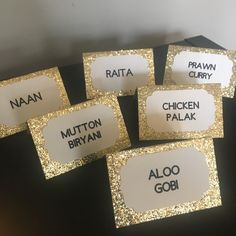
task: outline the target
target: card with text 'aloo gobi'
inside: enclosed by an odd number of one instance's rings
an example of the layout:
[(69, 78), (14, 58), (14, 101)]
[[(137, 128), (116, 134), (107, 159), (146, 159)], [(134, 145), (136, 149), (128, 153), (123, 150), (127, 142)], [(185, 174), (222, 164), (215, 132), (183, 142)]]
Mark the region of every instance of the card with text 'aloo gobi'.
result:
[(101, 52), (83, 53), (84, 74), (85, 78), (86, 88), (86, 94), (88, 99), (94, 98), (102, 95), (113, 94), (118, 96), (133, 95), (137, 87), (151, 85), (155, 84), (154, 72), (153, 51), (152, 49), (135, 49), (131, 50), (109, 51)]
[(125, 151), (108, 155), (107, 160), (107, 164), (115, 219), (115, 223), (117, 228), (177, 215), (214, 207), (221, 205), (221, 199), (214, 150), (213, 139), (198, 139), (153, 146)]
[(17, 133), (26, 129), (27, 128), (26, 121), (31, 118), (64, 108), (71, 106), (60, 74), (58, 68), (51, 68), (49, 69), (43, 70), (6, 80), (0, 82), (0, 138), (8, 136)]
[(126, 128), (116, 96), (112, 95), (104, 96), (97, 99), (78, 104), (68, 108), (37, 117), (28, 121), (28, 125), (34, 141), (46, 178), (51, 178), (88, 163), (101, 157), (108, 153), (122, 150), (130, 146), (130, 142)]
[(236, 52), (228, 50), (203, 48), (180, 46), (170, 45), (168, 51), (166, 65), (165, 69), (164, 84), (199, 84), (216, 83), (220, 83), (222, 88), (222, 96), (227, 97), (233, 98), (236, 84)]
[(218, 138), (223, 136), (223, 121), (222, 100), (220, 84), (199, 84), (197, 85), (170, 85), (143, 87), (138, 89), (138, 105), (139, 127), (139, 140), (187, 139), (206, 137)]

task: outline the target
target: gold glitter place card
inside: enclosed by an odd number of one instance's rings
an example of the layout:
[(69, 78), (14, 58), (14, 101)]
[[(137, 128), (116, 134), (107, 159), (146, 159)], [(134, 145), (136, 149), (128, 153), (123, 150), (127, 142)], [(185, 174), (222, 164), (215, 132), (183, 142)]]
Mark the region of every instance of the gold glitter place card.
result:
[(172, 216), (209, 208), (216, 207), (221, 205), (221, 199), (215, 159), (214, 148), (212, 139), (196, 139), (194, 140), (186, 141), (135, 149), (112, 154), (107, 156), (107, 162), (115, 219), (115, 223), (117, 228)]
[(123, 118), (120, 109), (117, 98), (113, 95), (105, 96), (73, 106), (69, 108), (51, 113), (29, 120), (28, 125), (33, 138), (44, 172), (47, 179), (61, 174), (99, 158), (110, 152), (119, 151), (130, 146), (130, 142)]
[(181, 46), (170, 45), (168, 51), (167, 59), (166, 63), (164, 80), (163, 84), (199, 84), (216, 83), (220, 83), (222, 87), (222, 96), (233, 98), (236, 84), (236, 52), (227, 50), (213, 49), (202, 48)]
[(43, 70), (18, 77), (6, 80), (0, 82), (0, 138), (17, 133), (26, 129), (27, 128), (26, 121), (31, 118), (64, 108), (70, 106), (66, 91), (61, 77), (58, 68), (50, 68), (52, 69)]
[(137, 87), (155, 84), (154, 70), (153, 53), (153, 49), (136, 49), (132, 50), (109, 51), (101, 52), (83, 53), (83, 57), (84, 71), (86, 86), (86, 94), (88, 99), (94, 98), (103, 95), (111, 94), (112, 93), (119, 96), (129, 95), (133, 95)]
[(139, 125), (139, 140), (150, 140), (179, 139), (186, 139), (206, 137), (218, 138), (223, 136), (223, 129), (222, 100), (220, 84), (201, 84), (197, 85), (174, 85), (142, 87), (138, 89), (138, 103)]

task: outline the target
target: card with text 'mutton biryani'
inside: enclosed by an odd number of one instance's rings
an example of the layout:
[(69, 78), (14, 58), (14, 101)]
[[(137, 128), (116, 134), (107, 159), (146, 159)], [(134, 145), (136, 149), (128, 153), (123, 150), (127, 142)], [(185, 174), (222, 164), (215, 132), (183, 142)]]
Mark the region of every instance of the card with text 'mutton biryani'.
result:
[(107, 156), (107, 164), (115, 219), (115, 223), (117, 228), (149, 221), (209, 208), (215, 207), (221, 205), (221, 199), (214, 150), (213, 139), (198, 139), (172, 143), (135, 149), (112, 154)]
[(223, 121), (222, 100), (220, 84), (200, 84), (196, 85), (170, 85), (143, 87), (138, 89), (138, 106), (139, 128), (139, 140), (148, 140), (181, 139), (186, 139), (206, 137), (218, 138), (223, 137)]
[(83, 53), (83, 57), (84, 71), (86, 87), (86, 94), (88, 99), (96, 97), (113, 93), (119, 96), (129, 95), (133, 95), (137, 87), (151, 85), (155, 84), (154, 72), (153, 51), (152, 49), (135, 49), (131, 50), (109, 51), (101, 52)]
[(164, 80), (163, 83), (166, 84), (199, 84), (216, 83), (220, 83), (222, 88), (222, 96), (227, 97), (233, 98), (236, 84), (236, 52), (227, 50), (202, 48), (171, 45), (170, 45), (168, 49), (167, 59), (166, 63)]
[(0, 138), (17, 133), (26, 129), (27, 128), (26, 121), (31, 118), (64, 108), (70, 106), (66, 91), (61, 77), (58, 68), (50, 68), (52, 69), (43, 70), (39, 71), (0, 82)]
[(95, 100), (91, 100), (65, 109), (50, 113), (40, 117), (37, 117), (28, 121), (28, 125), (33, 138), (44, 172), (47, 179), (61, 174), (99, 158), (110, 152), (119, 151), (130, 146), (130, 142), (124, 121), (120, 109), (117, 98), (113, 95), (101, 97)]

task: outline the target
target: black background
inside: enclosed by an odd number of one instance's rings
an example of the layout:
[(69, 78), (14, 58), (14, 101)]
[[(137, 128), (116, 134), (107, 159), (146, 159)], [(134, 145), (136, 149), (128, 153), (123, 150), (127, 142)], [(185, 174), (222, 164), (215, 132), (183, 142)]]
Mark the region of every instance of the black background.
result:
[[(236, 144), (235, 140), (236, 134), (236, 99), (223, 98), (224, 122), (225, 137), (221, 139), (214, 139), (215, 149), (223, 206), (182, 215), (172, 217), (117, 229), (115, 227), (111, 196), (105, 158), (93, 162), (62, 175), (46, 181), (30, 134), (26, 131), (4, 138), (0, 140), (0, 156), (1, 160), (0, 167), (0, 236), (16, 236), (79, 235), (137, 235), (165, 235), (188, 234), (195, 235), (221, 233), (229, 234), (230, 229), (234, 236), (236, 232), (234, 225), (236, 208), (235, 202), (236, 198), (236, 177), (235, 160)], [(82, 63), (59, 68), (72, 105), (85, 100), (85, 89)], [(158, 141), (138, 142), (137, 104), (135, 96), (119, 97), (119, 101), (133, 147), (145, 146), (162, 142)], [(164, 73), (164, 69), (168, 45), (154, 48), (156, 83), (161, 84)], [(214, 48), (222, 48), (201, 35), (174, 44)]]

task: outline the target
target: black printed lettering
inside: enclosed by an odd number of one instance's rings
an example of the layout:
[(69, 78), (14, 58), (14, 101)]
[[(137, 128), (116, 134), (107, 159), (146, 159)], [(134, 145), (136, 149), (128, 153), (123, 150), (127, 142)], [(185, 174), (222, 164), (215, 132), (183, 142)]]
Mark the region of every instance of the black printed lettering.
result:
[(33, 102), (34, 103), (39, 102), (37, 101), (41, 101), (43, 100), (42, 96), (40, 92), (35, 93), (31, 94), (30, 94), (25, 97), (15, 98), (14, 100), (10, 100), (10, 104), (12, 109), (19, 108), (23, 106), (24, 105), (28, 105)]

